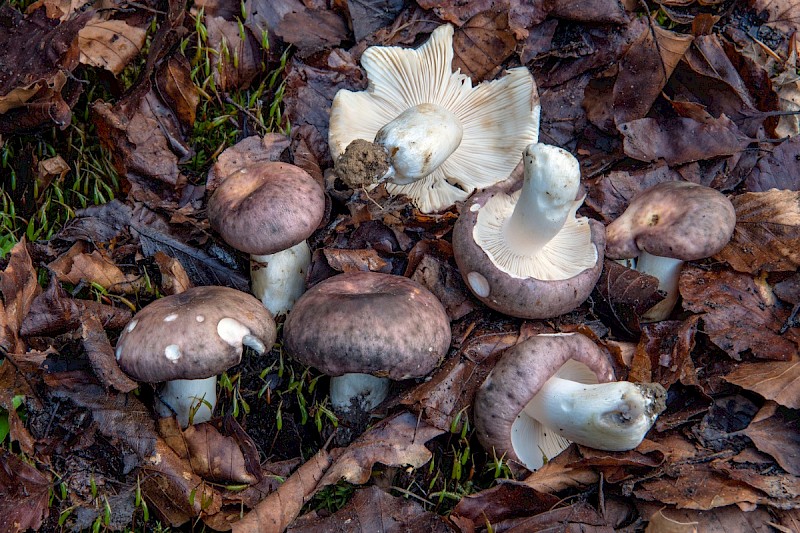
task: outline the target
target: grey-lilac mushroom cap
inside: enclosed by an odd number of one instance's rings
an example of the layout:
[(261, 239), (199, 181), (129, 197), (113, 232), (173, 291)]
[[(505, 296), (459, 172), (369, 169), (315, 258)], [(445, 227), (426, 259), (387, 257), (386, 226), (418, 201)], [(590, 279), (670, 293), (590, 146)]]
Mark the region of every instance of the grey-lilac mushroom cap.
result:
[(729, 199), (717, 190), (690, 182), (673, 181), (658, 184), (636, 195), (631, 201), (626, 211), (606, 228), (606, 255), (613, 259), (628, 259), (636, 257), (643, 251), (655, 256), (691, 261), (706, 258), (720, 251), (729, 241), (733, 233), (736, 221), (735, 210)]
[(504, 456), (509, 460), (526, 466), (536, 461), (526, 457), (520, 457), (515, 446), (516, 437), (512, 430), (514, 425), (523, 414), (523, 410), (550, 378), (569, 361), (575, 361), (584, 365), (596, 378), (596, 383), (614, 382), (615, 376), (611, 361), (590, 339), (580, 334), (534, 336), (506, 350), (476, 394), (474, 405), (474, 420), (478, 438), (485, 449), (494, 451), (497, 457)]
[(271, 348), (276, 338), (276, 325), (270, 312), (253, 296), (231, 288), (215, 286), (194, 287), (184, 292), (159, 299), (141, 309), (123, 330), (116, 347), (116, 358), (123, 371), (137, 381), (154, 383), (182, 379), (203, 379), (219, 374), (240, 362), (245, 344), (260, 351)]
[(443, 306), (433, 294), (417, 282), (401, 276), (371, 272), (350, 272), (329, 278), (311, 288), (297, 301), (284, 326), (283, 333), (284, 348), (293, 358), (330, 376), (357, 373), (369, 374), (399, 380), (422, 377), (431, 372), (447, 353), (451, 339), (450, 323)]
[(255, 255), (269, 255), (285, 250), (307, 239), (319, 225), (324, 214), (325, 200), (323, 189), (306, 171), (296, 166), (280, 162), (266, 162), (247, 166), (224, 180), (209, 199), (207, 211), (210, 224), (229, 245), (241, 251)]

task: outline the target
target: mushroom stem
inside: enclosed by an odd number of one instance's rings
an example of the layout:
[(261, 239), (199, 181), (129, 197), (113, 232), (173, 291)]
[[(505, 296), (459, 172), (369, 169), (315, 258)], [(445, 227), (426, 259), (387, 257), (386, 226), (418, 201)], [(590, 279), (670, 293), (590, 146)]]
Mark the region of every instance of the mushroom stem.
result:
[(216, 375), (205, 379), (187, 380), (174, 380), (165, 382), (157, 395), (156, 410), (159, 416), (164, 417), (175, 415), (182, 428), (186, 428), (190, 424), (197, 424), (210, 420), (217, 401), (216, 386)]
[(611, 451), (622, 451), (634, 449), (642, 440), (660, 413), (665, 409), (665, 390), (660, 384), (650, 383), (613, 382), (600, 384), (585, 384), (553, 376), (524, 408), (526, 414), (570, 441), (593, 448)]
[(638, 272), (656, 277), (659, 281), (658, 289), (666, 294), (665, 299), (647, 310), (642, 317), (642, 322), (652, 322), (664, 320), (668, 317), (674, 307), (679, 295), (678, 284), (680, 273), (682, 269), (683, 260), (658, 256), (643, 251), (637, 256), (635, 268)]
[(361, 373), (348, 373), (340, 376), (332, 377), (330, 384), (330, 396), (332, 406), (337, 413), (347, 413), (355, 411), (368, 412), (378, 406), (388, 395), (390, 380)]
[(274, 254), (262, 255), (251, 255), (251, 283), (253, 293), (274, 316), (285, 314), (292, 308), (295, 302), (305, 291), (305, 276), (311, 261), (311, 254), (310, 249), (306, 241), (302, 241), (296, 245)]
[(528, 146), (524, 153), (524, 180), (520, 196), (512, 214), (507, 221), (504, 231), (505, 236), (513, 249), (533, 256), (561, 230), (569, 215), (575, 212), (575, 200), (580, 182), (580, 171), (578, 162), (569, 152), (557, 147), (539, 143)]

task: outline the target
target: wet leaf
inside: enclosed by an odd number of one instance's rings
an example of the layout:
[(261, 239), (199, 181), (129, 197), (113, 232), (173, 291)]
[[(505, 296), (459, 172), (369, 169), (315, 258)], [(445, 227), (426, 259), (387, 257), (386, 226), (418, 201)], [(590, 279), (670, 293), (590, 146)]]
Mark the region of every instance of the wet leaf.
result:
[(800, 409), (800, 359), (796, 354), (787, 361), (776, 361), (753, 363), (739, 365), (736, 369), (724, 376), (725, 380), (757, 393), (765, 398), (794, 409)]
[(146, 29), (130, 25), (121, 20), (102, 20), (102, 18), (95, 17), (84, 26), (78, 33), (78, 41), (81, 63), (104, 68), (117, 75), (139, 54), (145, 42)]
[(736, 270), (755, 274), (761, 271), (793, 271), (800, 267), (800, 192), (781, 190), (772, 190), (765, 192), (746, 193), (736, 196), (732, 199), (736, 212), (736, 224), (731, 242), (714, 257), (726, 261)]
[(780, 335), (779, 331), (788, 316), (788, 312), (780, 308), (763, 280), (757, 280), (748, 275), (728, 271), (708, 272), (692, 267), (685, 267), (680, 277), (679, 286), (684, 308), (697, 313), (703, 313), (704, 330), (712, 341), (736, 360), (741, 360), (741, 353), (750, 350), (756, 358), (786, 360), (797, 351), (797, 343), (793, 342), (794, 334)]
[(4, 449), (0, 449), (0, 513), (3, 517), (3, 530), (13, 533), (25, 531), (30, 529), (38, 530), (49, 513), (49, 500), (51, 484), (50, 478), (31, 465), (23, 461), (18, 457)]
[(423, 531), (433, 533), (443, 533), (452, 531), (443, 518), (429, 511), (425, 511), (423, 507), (412, 499), (395, 497), (374, 486), (358, 489), (346, 506), (332, 515), (324, 518), (312, 517), (308, 515), (301, 517), (286, 531), (290, 533), (314, 533), (322, 531), (342, 531), (368, 533), (401, 533), (411, 531)]

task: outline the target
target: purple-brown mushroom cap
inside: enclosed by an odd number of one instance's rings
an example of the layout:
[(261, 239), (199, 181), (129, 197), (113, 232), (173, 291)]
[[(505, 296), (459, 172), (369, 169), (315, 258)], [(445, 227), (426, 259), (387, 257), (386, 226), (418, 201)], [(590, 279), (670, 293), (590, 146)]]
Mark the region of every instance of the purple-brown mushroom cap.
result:
[(280, 162), (266, 162), (247, 166), (224, 180), (209, 199), (207, 212), (210, 224), (229, 245), (244, 252), (255, 255), (269, 255), (285, 250), (307, 239), (318, 226), (324, 214), (325, 201), (323, 188), (308, 173), (296, 166)]
[(655, 256), (672, 258), (687, 261), (702, 259), (718, 253), (729, 241), (733, 233), (736, 221), (735, 210), (729, 199), (717, 190), (690, 182), (672, 181), (658, 184), (636, 195), (631, 201), (626, 211), (606, 228), (606, 255), (613, 259), (628, 259), (636, 257), (643, 251)]
[(478, 439), (487, 451), (494, 449), (497, 458), (505, 455), (507, 459), (525, 465), (516, 453), (512, 441), (512, 426), (525, 407), (538, 392), (547, 380), (554, 376), (563, 365), (571, 359), (584, 364), (595, 374), (599, 384), (614, 381), (615, 375), (611, 362), (605, 353), (593, 342), (583, 335), (575, 333), (563, 335), (536, 335), (506, 350), (476, 394), (474, 405), (474, 420)]
[[(522, 318), (536, 319), (551, 318), (571, 311), (587, 299), (598, 280), (602, 271), (605, 241), (603, 224), (593, 220), (588, 221), (591, 228), (591, 241), (597, 250), (597, 260), (593, 267), (565, 280), (543, 280), (532, 278), (517, 278), (499, 269), (474, 239), (473, 230), (478, 220), (479, 208), (472, 206), (482, 206), (497, 193), (493, 188), (475, 194), (465, 206), (453, 230), (453, 246), (455, 259), (464, 280), (472, 289), (473, 294), (489, 307), (505, 314)], [(484, 287), (483, 291), (475, 291), (477, 285)]]
[(202, 379), (217, 375), (240, 362), (243, 350), (243, 337), (250, 334), (268, 348), (276, 341), (276, 327), (273, 317), (260, 301), (251, 295), (227, 287), (207, 286), (191, 288), (184, 292), (159, 299), (146, 306), (136, 314), (121, 334), (116, 347), (117, 360), (122, 370), (138, 381), (153, 383), (182, 379)]
[(399, 380), (422, 377), (434, 369), (446, 354), (451, 340), (449, 319), (442, 305), (435, 296), (417, 282), (401, 276), (371, 272), (351, 272), (334, 276), (312, 287), (297, 301), (284, 326), (283, 333), (284, 347), (292, 357), (331, 376), (339, 376), (350, 373), (363, 373)]

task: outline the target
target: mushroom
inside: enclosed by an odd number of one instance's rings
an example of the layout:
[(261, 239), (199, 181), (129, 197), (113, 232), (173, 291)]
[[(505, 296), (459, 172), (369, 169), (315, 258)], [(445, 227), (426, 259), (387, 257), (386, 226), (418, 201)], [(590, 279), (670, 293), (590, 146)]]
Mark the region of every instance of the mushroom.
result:
[(305, 289), (305, 275), (311, 260), (311, 253), (306, 240), (319, 225), (324, 215), (325, 201), (323, 189), (308, 173), (296, 166), (279, 162), (267, 162), (247, 166), (229, 177), (215, 190), (208, 203), (209, 222), (228, 244), (241, 251), (251, 254), (251, 277), (252, 291), (275, 316), (287, 313)]
[[(376, 160), (388, 159), (388, 171), (379, 179), (388, 179), (387, 190), (392, 194), (406, 194), (423, 213), (439, 211), (467, 198), (476, 188), (484, 188), (507, 178), (519, 162), (519, 153), (538, 138), (540, 106), (535, 82), (525, 67), (511, 69), (501, 79), (472, 86), (472, 80), (458, 71), (452, 72), (453, 46), (453, 27), (445, 24), (434, 31), (427, 42), (415, 50), (396, 47), (373, 46), (364, 51), (361, 62), (369, 78), (368, 90), (360, 92), (341, 90), (334, 97), (330, 115), (329, 145), (334, 161), (339, 160), (353, 140), (375, 141)], [(363, 165), (357, 160), (365, 156), (356, 149), (355, 161), (337, 161), (337, 173), (346, 174)]]
[(389, 381), (423, 377), (436, 367), (448, 350), (451, 338), (449, 319), (442, 305), (433, 294), (415, 281), (396, 275), (361, 271), (340, 274), (325, 280), (311, 288), (298, 300), (283, 329), (284, 348), (291, 357), (332, 377), (330, 391), (332, 407), (346, 418), (374, 409), (388, 394)]
[(641, 321), (661, 321), (669, 316), (678, 298), (678, 281), (683, 262), (697, 260), (712, 256), (724, 248), (731, 238), (736, 222), (736, 211), (729, 199), (717, 190), (690, 182), (672, 181), (660, 183), (634, 196), (625, 212), (606, 227), (607, 255), (613, 259), (635, 259), (635, 270), (654, 276), (659, 280), (659, 290), (666, 294), (665, 299), (646, 311)]
[(617, 382), (609, 359), (595, 343), (578, 332), (534, 336), (506, 350), (497, 364), (477, 392), (474, 404), (474, 419), (478, 438), (484, 447), (509, 460), (520, 463), (530, 470), (535, 470), (564, 450), (570, 441), (600, 450), (621, 451), (634, 449), (642, 440), (658, 416), (665, 408), (666, 390), (658, 383)]
[(244, 346), (248, 346), (260, 354), (271, 347), (276, 338), (276, 325), (268, 310), (253, 296), (227, 287), (208, 286), (191, 288), (181, 293), (165, 297), (148, 304), (136, 314), (124, 329), (116, 345), (116, 358), (123, 371), (136, 380), (151, 383), (166, 382), (158, 394), (160, 402), (156, 408), (160, 416), (169, 416), (174, 413), (182, 427), (187, 427), (190, 422), (199, 423), (210, 419), (216, 403), (216, 376), (240, 362)]
[(454, 256), (464, 280), (474, 295), (491, 308), (509, 315), (525, 318), (550, 318), (570, 311), (582, 303), (590, 294), (602, 271), (604, 243), (603, 224), (583, 217), (576, 218), (575, 213), (583, 200), (575, 201), (580, 184), (580, 171), (578, 161), (564, 149), (543, 144), (531, 144), (524, 152), (524, 181), (521, 189), (511, 194), (491, 189), (476, 193), (462, 210), (453, 232)]

